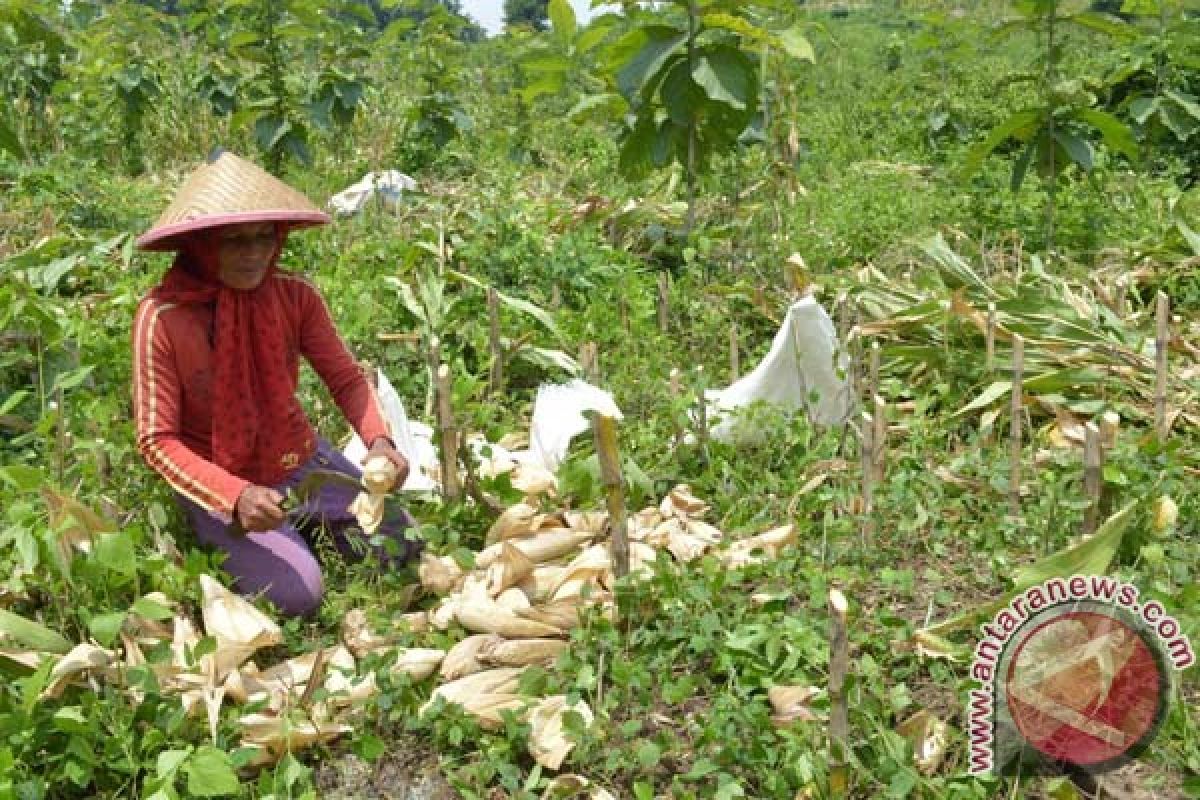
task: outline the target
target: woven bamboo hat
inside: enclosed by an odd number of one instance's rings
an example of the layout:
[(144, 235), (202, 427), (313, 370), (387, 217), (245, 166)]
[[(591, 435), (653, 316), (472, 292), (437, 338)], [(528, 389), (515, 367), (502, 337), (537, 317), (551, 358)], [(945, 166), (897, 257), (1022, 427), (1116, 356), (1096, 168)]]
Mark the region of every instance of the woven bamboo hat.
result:
[(144, 250), (170, 250), (179, 248), (181, 235), (204, 229), (230, 224), (254, 222), (283, 222), (294, 228), (323, 224), (330, 221), (330, 217), (315, 206), (305, 196), (252, 163), (229, 152), (218, 150), (188, 177), (171, 202), (152, 227), (137, 239), (136, 244)]

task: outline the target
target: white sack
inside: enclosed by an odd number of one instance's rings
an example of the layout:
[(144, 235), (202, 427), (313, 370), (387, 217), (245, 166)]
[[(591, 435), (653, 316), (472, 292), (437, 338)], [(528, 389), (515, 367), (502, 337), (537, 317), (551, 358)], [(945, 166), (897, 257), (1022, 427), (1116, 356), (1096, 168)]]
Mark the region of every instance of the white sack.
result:
[(394, 208), (405, 191), (414, 191), (418, 188), (415, 179), (401, 172), (394, 170), (387, 170), (379, 173), (369, 172), (358, 182), (336, 194), (329, 200), (329, 207), (340, 215), (352, 215), (363, 209), (376, 194), (386, 208)]
[(541, 465), (554, 474), (566, 457), (571, 440), (577, 435), (589, 429), (590, 423), (583, 413), (589, 411), (620, 420), (623, 416), (610, 393), (576, 378), (567, 384), (540, 386), (535, 399), (529, 437), (530, 446), (528, 451), (519, 451), (511, 454), (514, 460)]
[[(439, 486), (431, 477), (439, 467), (438, 455), (433, 443), (433, 428), (422, 423), (408, 420), (402, 400), (384, 373), (380, 369), (377, 373), (377, 394), (384, 417), (397, 450), (403, 454), (410, 464), (410, 472), (402, 490), (414, 491), (435, 490)], [(359, 435), (354, 434), (342, 453), (355, 464), (360, 464), (366, 455), (366, 448)]]
[[(763, 432), (750, 430), (736, 410), (758, 401), (764, 401), (789, 412), (804, 407), (814, 424), (833, 425), (845, 421), (853, 406), (851, 389), (844, 377), (849, 363), (839, 344), (834, 324), (821, 305), (810, 295), (792, 304), (767, 354), (754, 370), (727, 388), (706, 392), (710, 419), (716, 421), (709, 433), (715, 438), (724, 441), (757, 436)], [(815, 401), (809, 398), (810, 391), (817, 394)]]

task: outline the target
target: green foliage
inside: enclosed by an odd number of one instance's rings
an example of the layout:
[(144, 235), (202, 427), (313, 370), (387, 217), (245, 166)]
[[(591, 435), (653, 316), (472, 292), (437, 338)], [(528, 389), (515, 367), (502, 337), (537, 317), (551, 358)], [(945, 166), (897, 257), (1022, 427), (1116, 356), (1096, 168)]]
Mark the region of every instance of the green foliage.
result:
[(548, 18), (552, 16), (549, 7), (551, 3), (546, 0), (504, 0), (504, 20), (507, 28), (527, 27), (537, 31), (545, 30)]

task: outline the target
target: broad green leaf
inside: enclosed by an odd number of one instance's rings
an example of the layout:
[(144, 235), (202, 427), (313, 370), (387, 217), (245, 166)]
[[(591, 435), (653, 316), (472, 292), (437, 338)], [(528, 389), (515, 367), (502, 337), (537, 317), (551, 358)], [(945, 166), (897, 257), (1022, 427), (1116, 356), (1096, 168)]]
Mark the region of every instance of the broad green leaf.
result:
[(0, 151), (6, 151), (19, 158), (23, 156), (24, 154), (20, 141), (14, 129), (9, 126), (4, 120), (0, 119)]
[(575, 35), (577, 25), (575, 13), (568, 0), (549, 0), (548, 7), (548, 14), (555, 38), (565, 47)]
[(993, 616), (1027, 588), (1055, 577), (1069, 577), (1076, 574), (1091, 575), (1103, 575), (1107, 570), (1132, 519), (1136, 503), (1130, 503), (1107, 520), (1094, 535), (1073, 546), (1060, 551), (1016, 571), (1013, 589), (1001, 599), (972, 608), (955, 616), (950, 619), (918, 631), (914, 638), (922, 636), (942, 637), (974, 626)]
[(1075, 117), (1089, 124), (1100, 132), (1106, 146), (1114, 151), (1122, 153), (1132, 161), (1137, 161), (1139, 157), (1139, 147), (1133, 132), (1120, 119), (1106, 112), (1095, 109), (1083, 109), (1075, 113)]
[[(558, 328), (551, 314), (538, 306), (523, 299), (497, 291), (497, 296), (501, 304), (526, 315), (541, 323), (547, 330), (557, 336), (559, 335)], [(455, 278), (483, 290), (489, 288), (487, 284), (474, 276), (454, 270), (447, 270), (447, 275)]]
[(980, 277), (971, 266), (948, 245), (942, 235), (938, 233), (920, 243), (921, 250), (934, 261), (944, 281), (953, 289), (968, 285), (989, 298), (994, 298), (998, 296), (995, 290)]
[(82, 384), (95, 369), (95, 365), (87, 365), (78, 369), (60, 373), (56, 377), (50, 391), (51, 395), (59, 390), (68, 391), (76, 388)]
[(1195, 120), (1200, 121), (1200, 102), (1193, 96), (1189, 94), (1171, 89), (1166, 89), (1163, 93), (1164, 96), (1169, 98), (1184, 111)]
[(693, 80), (686, 58), (680, 58), (668, 71), (660, 87), (660, 96), (669, 117), (676, 125), (685, 127), (695, 122), (701, 115), (706, 96), (704, 92)]
[(1176, 139), (1182, 142), (1188, 140), (1200, 127), (1200, 123), (1189, 114), (1184, 111), (1178, 104), (1171, 102), (1165, 102), (1160, 105), (1160, 113), (1159, 117), (1165, 126), (1172, 132)]
[(169, 608), (162, 604), (148, 598), (142, 597), (135, 601), (129, 610), (133, 613), (148, 620), (161, 621), (174, 618), (174, 612)]
[(1138, 38), (1139, 34), (1137, 29), (1116, 17), (1096, 12), (1085, 11), (1065, 17), (1073, 24), (1120, 39), (1129, 40)]
[(588, 53), (604, 40), (612, 31), (621, 18), (613, 14), (606, 14), (592, 19), (585, 29), (580, 31), (574, 42), (576, 53)]
[(1099, 373), (1092, 370), (1076, 368), (1066, 368), (1024, 378), (1022, 382), (1023, 391), (1032, 394), (1046, 394), (1059, 392), (1067, 388), (1096, 384), (1103, 380), (1103, 376)]
[(69, 706), (58, 709), (53, 716), (54, 726), (60, 730), (69, 734), (78, 733), (89, 733), (92, 729), (92, 721), (87, 718), (79, 706)]
[(567, 118), (574, 122), (579, 122), (597, 116), (612, 118), (618, 116), (628, 105), (621, 95), (614, 93), (604, 93), (583, 96), (567, 114)]
[(687, 33), (668, 26), (649, 26), (635, 30), (622, 40), (632, 37), (639, 37), (640, 45), (631, 58), (620, 66), (617, 72), (617, 86), (626, 97), (632, 97), (642, 90), (645, 85), (655, 77), (669, 58), (681, 48), (687, 39)]
[(111, 646), (116, 640), (126, 618), (126, 612), (111, 612), (93, 616), (88, 622), (88, 628), (93, 637), (103, 646)]
[(1092, 147), (1087, 141), (1066, 131), (1056, 130), (1053, 137), (1062, 147), (1064, 151), (1075, 164), (1085, 171), (1091, 171), (1094, 164)]
[(1022, 186), (1028, 171), (1031, 162), (1036, 153), (1037, 147), (1037, 140), (1032, 140), (1023, 147), (1021, 154), (1015, 162), (1012, 171), (1010, 181), (1010, 190), (1013, 194), (1017, 194)]
[(971, 148), (965, 158), (962, 171), (962, 178), (970, 177), (980, 168), (983, 162), (1003, 141), (1014, 137), (1027, 142), (1039, 126), (1043, 118), (1043, 110), (1027, 110), (1015, 113), (991, 130), (984, 140)]
[(1159, 108), (1159, 102), (1158, 98), (1145, 95), (1136, 97), (1130, 104), (1129, 107), (1130, 116), (1136, 121), (1138, 125), (1145, 125), (1147, 121)]
[(771, 32), (755, 25), (745, 18), (729, 13), (717, 11), (704, 14), (701, 18), (702, 25), (706, 28), (719, 28), (736, 33), (751, 41), (774, 44), (779, 40)]
[(739, 49), (729, 46), (719, 46), (701, 51), (691, 77), (705, 92), (710, 99), (742, 111), (753, 105), (755, 100), (755, 70), (749, 59)]
[(156, 775), (160, 778), (168, 778), (174, 774), (192, 751), (190, 747), (189, 748), (180, 750), (166, 750), (159, 753), (156, 762)]
[(138, 564), (132, 540), (130, 536), (122, 532), (102, 533), (94, 538), (91, 559), (100, 565), (119, 575), (128, 576), (134, 575), (137, 571)]
[(1010, 395), (1012, 390), (1012, 381), (996, 381), (989, 386), (969, 404), (950, 416), (956, 417), (989, 407), (1001, 398)]
[(21, 491), (27, 491), (38, 488), (47, 482), (47, 477), (42, 471), (36, 468), (17, 464), (5, 467), (0, 467), (0, 480)]
[(73, 647), (69, 641), (56, 632), (38, 623), (0, 608), (0, 638), (7, 638), (25, 647), (44, 652), (64, 654)]
[(531, 104), (541, 96), (554, 96), (561, 92), (565, 85), (566, 77), (565, 73), (545, 73), (520, 90), (520, 96), (527, 104)]
[(807, 61), (815, 64), (815, 54), (812, 44), (802, 33), (799, 27), (794, 26), (778, 33), (778, 39), (783, 51), (794, 58)]
[(227, 753), (211, 746), (202, 746), (195, 751), (188, 760), (184, 768), (187, 778), (187, 788), (189, 793), (202, 797), (214, 797), (231, 795), (240, 793), (241, 787), (237, 774), (233, 769)]

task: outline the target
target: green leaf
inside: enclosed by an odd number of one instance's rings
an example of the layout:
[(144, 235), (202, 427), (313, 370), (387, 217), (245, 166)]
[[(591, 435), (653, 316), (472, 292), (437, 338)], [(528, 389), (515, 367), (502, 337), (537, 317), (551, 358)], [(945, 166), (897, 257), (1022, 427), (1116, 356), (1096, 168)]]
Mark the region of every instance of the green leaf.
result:
[(1159, 108), (1159, 102), (1158, 98), (1146, 95), (1141, 95), (1132, 100), (1129, 106), (1130, 116), (1136, 121), (1138, 125), (1145, 125), (1147, 121)]
[(58, 709), (53, 716), (54, 726), (65, 733), (89, 733), (92, 729), (92, 723), (83, 713), (79, 706), (71, 706)]
[(19, 139), (14, 129), (9, 126), (4, 120), (0, 120), (0, 151), (6, 151), (19, 158), (23, 156), (24, 152)]
[(1017, 194), (1022, 186), (1028, 171), (1029, 166), (1037, 150), (1037, 140), (1026, 143), (1021, 154), (1015, 162), (1012, 171), (1010, 181), (1010, 190), (1013, 194)]
[(1193, 251), (1194, 255), (1200, 256), (1200, 235), (1196, 232), (1181, 219), (1176, 219), (1175, 223), (1177, 228), (1181, 233)]
[(91, 559), (100, 565), (120, 575), (129, 576), (136, 574), (138, 565), (132, 539), (129, 535), (122, 532), (102, 533), (94, 538)]
[(1104, 142), (1107, 147), (1126, 156), (1132, 161), (1137, 161), (1140, 155), (1137, 141), (1132, 131), (1121, 120), (1109, 113), (1095, 109), (1083, 109), (1075, 113), (1075, 117), (1089, 124), (1100, 133)]
[(739, 49), (729, 46), (719, 46), (701, 51), (691, 77), (705, 92), (711, 100), (725, 104), (737, 110), (744, 110), (755, 104), (755, 70), (749, 59)]
[(1125, 40), (1130, 40), (1138, 38), (1139, 34), (1137, 29), (1116, 17), (1101, 13), (1088, 11), (1084, 11), (1065, 18), (1076, 25), (1117, 38)]
[(1090, 143), (1066, 131), (1056, 130), (1053, 137), (1062, 147), (1073, 163), (1085, 171), (1091, 171), (1094, 164), (1093, 159), (1093, 153)]
[(991, 130), (987, 137), (968, 151), (964, 161), (961, 178), (965, 179), (977, 172), (986, 158), (1004, 141), (1014, 137), (1026, 142), (1037, 129), (1043, 118), (1042, 109), (1021, 111), (1014, 114)]
[(110, 646), (116, 641), (126, 618), (126, 612), (110, 612), (93, 616), (88, 622), (89, 631), (101, 645)]
[(159, 753), (156, 762), (156, 774), (158, 778), (165, 779), (171, 777), (178, 769), (192, 751), (191, 747), (180, 750), (166, 750)]
[(685, 127), (694, 123), (701, 114), (706, 95), (693, 79), (686, 58), (679, 58), (668, 71), (660, 87), (660, 96), (669, 118), (677, 125)]
[(5, 467), (0, 467), (0, 479), (20, 491), (29, 491), (38, 488), (47, 482), (47, 476), (38, 468), (15, 464)]
[(38, 623), (0, 608), (0, 635), (8, 638), (27, 648), (40, 651), (61, 654), (67, 653), (73, 647), (68, 640), (56, 632)]
[(161, 621), (174, 618), (174, 612), (169, 608), (153, 600), (143, 597), (135, 601), (130, 609), (131, 612), (148, 620)]
[(188, 760), (184, 769), (187, 776), (187, 788), (190, 793), (202, 797), (212, 797), (232, 795), (240, 792), (240, 782), (230, 763), (229, 756), (224, 752), (212, 746), (201, 746)]
[(567, 114), (567, 118), (573, 122), (580, 122), (593, 117), (616, 118), (628, 105), (621, 95), (614, 93), (602, 93), (583, 96)]
[(563, 46), (567, 45), (575, 34), (577, 26), (576, 16), (572, 7), (567, 0), (549, 0), (548, 7), (548, 14), (555, 37)]
[(1166, 89), (1163, 93), (1164, 96), (1170, 99), (1192, 118), (1200, 122), (1200, 102), (1192, 95), (1171, 89)]
[(951, 415), (952, 418), (989, 407), (1001, 398), (1012, 393), (1012, 381), (998, 381), (993, 383), (987, 388), (969, 404)]
[(621, 92), (627, 97), (633, 97), (649, 82), (656, 77), (668, 59), (680, 49), (688, 38), (686, 32), (667, 26), (649, 26), (632, 31), (627, 37), (640, 37), (641, 44), (632, 57), (621, 66), (617, 72), (617, 84)]
[(811, 63), (815, 63), (815, 54), (812, 44), (801, 32), (798, 26), (794, 26), (778, 33), (778, 39), (784, 52), (796, 59), (805, 60)]

